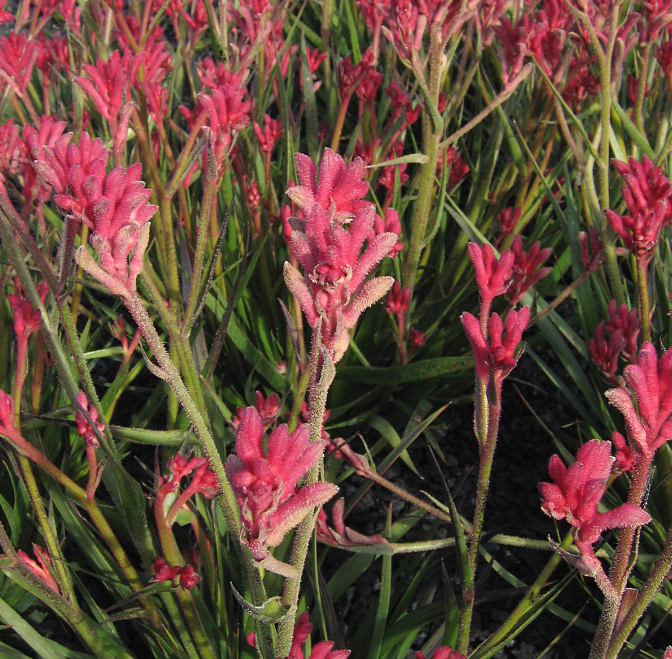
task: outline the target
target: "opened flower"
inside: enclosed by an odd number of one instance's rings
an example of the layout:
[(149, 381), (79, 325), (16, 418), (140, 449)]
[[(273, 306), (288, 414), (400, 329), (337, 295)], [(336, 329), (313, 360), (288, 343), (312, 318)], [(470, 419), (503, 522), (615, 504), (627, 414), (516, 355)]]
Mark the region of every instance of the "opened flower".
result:
[(393, 283), (392, 277), (377, 277), (365, 282), (367, 277), (396, 244), (398, 236), (393, 233), (384, 233), (374, 236), (360, 256), (364, 244), (374, 224), (375, 205), (362, 199), (368, 189), (368, 183), (363, 180), (364, 164), (358, 157), (347, 167), (342, 158), (327, 148), (320, 164), (320, 178), (317, 184), (315, 163), (305, 155), (296, 154), (296, 165), (301, 185), (289, 188), (287, 194), (305, 214), (306, 220), (295, 219), (291, 238), (293, 251), (304, 270), (304, 276), (290, 264), (285, 262), (284, 273), (287, 286), (299, 302), (311, 327), (315, 330), (320, 322), (321, 339), (335, 364), (339, 361), (349, 346), (349, 330), (353, 328), (362, 312), (383, 297)]
[(648, 523), (651, 519), (650, 515), (637, 506), (625, 503), (609, 512), (598, 513), (598, 505), (606, 490), (614, 459), (611, 455), (611, 442), (594, 439), (586, 443), (578, 450), (576, 462), (567, 469), (557, 455), (552, 456), (549, 465), (549, 473), (554, 483), (543, 482), (538, 485), (539, 491), (544, 499), (542, 503), (542, 511), (557, 520), (565, 520), (576, 529), (574, 536), (575, 543), (580, 552), (582, 561), (578, 566), (584, 574), (594, 572), (600, 569), (599, 561), (595, 556), (592, 545), (598, 541), (603, 531), (616, 528), (637, 527)]
[(338, 489), (334, 484), (321, 482), (298, 486), (299, 481), (316, 463), (324, 449), (324, 441), (309, 442), (309, 425), (302, 425), (290, 434), (287, 425), (280, 425), (269, 436), (265, 452), (263, 437), (264, 432), (262, 419), (255, 408), (249, 407), (243, 412), (236, 436), (236, 455), (230, 455), (226, 462), (226, 471), (241, 509), (243, 528), (241, 534), (242, 541), (248, 546), (255, 560), (262, 562), (270, 556), (269, 548), (278, 546), (287, 532), (299, 524), (307, 515), (333, 497)]
[(610, 401), (624, 416), (628, 435), (633, 449), (649, 459), (653, 457), (657, 449), (672, 437), (672, 350), (667, 350), (659, 360), (656, 350), (652, 343), (646, 341), (639, 352), (636, 363), (625, 367), (624, 378), (634, 394), (637, 404), (637, 411), (627, 389), (611, 389), (605, 394)]

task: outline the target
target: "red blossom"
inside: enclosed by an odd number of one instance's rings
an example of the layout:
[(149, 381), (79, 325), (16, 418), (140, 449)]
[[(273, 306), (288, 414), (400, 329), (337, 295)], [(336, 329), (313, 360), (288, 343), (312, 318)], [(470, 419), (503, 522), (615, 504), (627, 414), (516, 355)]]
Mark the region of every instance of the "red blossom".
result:
[(621, 329), (611, 332), (608, 341), (606, 337), (607, 322), (602, 322), (597, 325), (595, 338), (591, 338), (588, 345), (593, 361), (597, 367), (610, 381), (615, 382), (615, 376), (618, 366), (618, 358), (628, 342), (623, 338), (623, 333)]
[[(402, 229), (398, 213), (395, 209), (389, 208), (385, 211), (385, 220), (380, 215), (376, 215), (373, 230), (368, 233), (367, 240), (370, 244), (376, 236), (386, 233), (393, 233), (400, 237)], [(405, 244), (397, 240), (388, 255), (391, 258), (396, 258), (403, 248)]]
[(567, 469), (557, 455), (552, 456), (549, 465), (549, 474), (554, 482), (539, 483), (538, 488), (543, 498), (542, 509), (545, 513), (557, 520), (566, 519), (568, 523), (577, 529), (574, 537), (585, 567), (593, 571), (597, 569), (599, 562), (594, 553), (592, 545), (598, 541), (603, 531), (610, 529), (642, 526), (650, 521), (650, 515), (637, 506), (627, 503), (605, 513), (598, 513), (598, 505), (606, 490), (614, 459), (611, 455), (611, 443), (595, 439), (586, 443), (578, 450), (576, 462)]
[(672, 350), (667, 350), (659, 360), (654, 345), (649, 342), (644, 342), (637, 358), (637, 363), (626, 366), (623, 377), (634, 394), (637, 404), (636, 411), (629, 393), (626, 389), (611, 389), (605, 394), (610, 401), (624, 416), (630, 444), (633, 449), (646, 457), (651, 458), (658, 448), (672, 438)]
[(416, 348), (422, 348), (425, 343), (425, 339), (424, 332), (420, 331), (415, 328), (411, 327), (409, 333), (409, 340), (412, 346)]
[(215, 63), (211, 57), (206, 57), (197, 63), (197, 73), (203, 89), (222, 87), (229, 84), (235, 88), (242, 88), (247, 74), (247, 72), (239, 72), (231, 71), (226, 62)]
[(583, 231), (579, 232), (578, 237), (581, 249), (581, 261), (585, 269), (588, 269), (601, 259), (602, 252), (602, 246), (598, 231), (595, 227), (590, 227), (588, 233)]
[(513, 265), (512, 280), (506, 292), (506, 298), (513, 307), (521, 300), (529, 289), (552, 272), (553, 267), (540, 267), (552, 252), (551, 248), (541, 249), (540, 241), (535, 242), (527, 254), (524, 250), (521, 236), (517, 234), (512, 243), (511, 248), (515, 257)]
[(482, 306), (488, 307), (494, 298), (504, 294), (507, 290), (513, 273), (513, 267), (515, 256), (512, 250), (507, 250), (501, 254), (499, 260), (495, 257), (493, 248), (487, 243), (480, 245), (471, 241), (468, 245), (469, 255), (476, 271), (476, 281), (480, 294)]
[(263, 153), (272, 153), (275, 144), (282, 136), (283, 131), (281, 121), (272, 119), (268, 114), (264, 114), (264, 126), (263, 130), (257, 122), (253, 122), (254, 131), (260, 145), (260, 151)]
[[(369, 47), (362, 55), (361, 61), (356, 65), (352, 62), (352, 55), (348, 55), (339, 61), (337, 68), (338, 92), (342, 101), (348, 101), (358, 88), (365, 78), (369, 78), (375, 71), (373, 63), (373, 50)], [(375, 89), (369, 88), (369, 95), (372, 91), (374, 95), (377, 88)], [(382, 80), (382, 76), (378, 83)]]
[(510, 208), (508, 207), (501, 210), (497, 215), (496, 220), (500, 226), (500, 233), (503, 235), (508, 235), (513, 232), (521, 216), (522, 211), (522, 207)]
[[(9, 304), (13, 314), (13, 325), (15, 333), (19, 339), (27, 339), (31, 334), (40, 330), (43, 323), (41, 313), (39, 309), (34, 309), (28, 299), (27, 300), (23, 294), (19, 280), (16, 277), (14, 281), (15, 293), (7, 295)], [(44, 304), (48, 290), (48, 286), (46, 282), (39, 282), (36, 287), (42, 302)]]
[(263, 437), (264, 431), (260, 415), (254, 407), (245, 409), (236, 434), (236, 455), (229, 456), (226, 462), (226, 472), (240, 506), (243, 526), (242, 539), (258, 562), (270, 557), (269, 548), (278, 546), (288, 531), (293, 528), (316, 507), (320, 506), (334, 496), (338, 488), (332, 484), (322, 481), (298, 487), (298, 480), (310, 470), (320, 457), (324, 449), (324, 441), (309, 442), (309, 425), (302, 425), (290, 434), (285, 424), (279, 426), (270, 434), (265, 451)]
[(157, 557), (151, 569), (155, 576), (153, 580), (159, 583), (167, 581), (173, 581), (178, 577), (180, 587), (186, 590), (191, 590), (200, 580), (199, 576), (192, 565), (180, 566), (169, 566), (163, 557)]
[(151, 569), (154, 574), (154, 581), (159, 582), (172, 581), (177, 575), (179, 571), (179, 566), (169, 566), (163, 557), (157, 557)]
[(387, 298), (384, 305), (388, 314), (393, 315), (397, 315), (405, 313), (410, 299), (411, 290), (410, 286), (402, 290), (401, 285), (399, 281), (395, 281), (392, 288), (388, 294)]
[(637, 258), (649, 260), (657, 244), (661, 227), (672, 218), (672, 187), (669, 180), (664, 176), (660, 167), (656, 167), (648, 157), (644, 156), (641, 163), (631, 157), (628, 164), (615, 160), (611, 161), (626, 183), (621, 190), (631, 216), (622, 216), (611, 210), (604, 210), (608, 220), (614, 230), (623, 240), (626, 247), (634, 253)]
[(33, 151), (34, 165), (43, 181), (53, 187), (56, 192), (54, 199), (60, 208), (77, 219), (82, 221), (91, 229), (95, 229), (95, 219), (92, 206), (100, 199), (100, 192), (107, 174), (106, 168), (110, 153), (104, 146), (100, 138), (92, 141), (87, 132), (83, 132), (78, 145), (71, 144), (72, 133), (62, 135), (52, 146), (43, 146), (39, 152)]
[(30, 572), (43, 581), (55, 592), (60, 594), (60, 587), (49, 571), (53, 564), (49, 555), (39, 544), (33, 544), (33, 552), (36, 557), (39, 564), (29, 557), (23, 550), (19, 549), (17, 555), (19, 559)]
[(131, 82), (135, 80), (139, 66), (143, 63), (144, 56), (133, 57), (128, 52), (123, 56), (116, 49), (109, 57), (107, 62), (100, 58), (96, 59), (96, 65), (85, 64), (81, 67), (88, 75), (90, 80), (84, 77), (78, 77), (74, 80), (88, 95), (94, 103), (99, 112), (109, 123), (112, 135), (116, 134), (119, 117), (124, 100), (130, 95)]
[[(75, 419), (77, 426), (77, 431), (84, 439), (87, 447), (99, 447), (99, 442), (97, 436), (91, 425), (78, 406), (75, 412)], [(78, 404), (86, 411), (100, 433), (104, 432), (106, 425), (104, 420), (98, 421), (98, 412), (94, 405), (89, 405), (88, 400), (84, 392), (80, 390), (77, 397)]]
[(0, 79), (4, 79), (19, 96), (23, 96), (32, 75), (32, 70), (39, 53), (38, 42), (34, 40), (29, 40), (25, 33), (18, 33), (12, 32), (8, 36), (0, 38)]
[(488, 340), (484, 335), (478, 319), (468, 312), (462, 313), (461, 320), (474, 354), (476, 371), (479, 378), (487, 381), (491, 376), (498, 386), (502, 382), (516, 365), (519, 357), (517, 348), (529, 321), (530, 313), (530, 308), (526, 306), (518, 311), (512, 310), (507, 314), (505, 327), (498, 313), (493, 313), (490, 317), (488, 328)]
[(637, 352), (637, 341), (640, 329), (636, 307), (628, 312), (626, 303), (618, 307), (616, 300), (612, 300), (608, 307), (609, 318), (606, 324), (606, 328), (611, 332), (621, 331), (623, 339), (626, 341), (623, 352), (627, 360), (632, 362), (636, 360)]
[[(264, 429), (269, 428), (277, 418), (280, 412), (280, 403), (278, 394), (273, 394), (265, 398), (262, 392), (256, 390), (255, 397), (255, 403), (256, 409), (261, 418)], [(239, 426), (246, 408), (242, 407), (237, 407), (237, 414), (230, 422), (235, 431)]]
[(375, 205), (362, 199), (368, 190), (368, 183), (363, 179), (364, 168), (363, 161), (359, 157), (346, 167), (343, 158), (326, 148), (320, 164), (319, 186), (316, 180), (317, 165), (306, 155), (296, 154), (296, 165), (301, 185), (289, 188), (286, 193), (306, 213), (306, 220), (294, 220), (292, 235), (292, 248), (304, 270), (304, 277), (290, 263), (285, 263), (284, 272), (287, 285), (302, 307), (310, 326), (315, 329), (321, 321), (321, 337), (334, 362), (339, 361), (349, 344), (349, 330), (354, 327), (361, 313), (384, 295), (394, 282), (389, 276), (364, 280), (395, 245), (398, 236), (390, 232), (377, 235), (360, 256), (363, 245), (374, 224)]
[[(313, 627), (309, 620), (309, 616), (308, 612), (304, 612), (299, 617), (294, 629), (293, 637), (290, 652), (287, 659), (304, 659), (304, 655), (302, 647), (305, 642), (309, 637)], [(332, 650), (334, 643), (331, 641), (323, 641), (313, 646), (309, 659), (347, 659), (350, 654), (350, 650)]]
[(0, 125), (0, 181), (5, 182), (8, 177), (14, 177), (18, 172), (21, 161), (26, 159), (27, 155), (27, 148), (19, 133), (19, 126), (14, 123), (11, 117), (4, 125)]

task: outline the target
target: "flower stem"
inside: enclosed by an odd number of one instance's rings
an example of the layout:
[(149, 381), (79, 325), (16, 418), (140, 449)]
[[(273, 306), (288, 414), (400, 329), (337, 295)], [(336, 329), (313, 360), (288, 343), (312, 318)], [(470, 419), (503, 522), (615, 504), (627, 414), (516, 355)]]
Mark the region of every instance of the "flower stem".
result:
[(648, 265), (646, 257), (637, 257), (636, 262), (639, 309), (638, 308), (641, 330), (642, 328), (643, 341), (647, 342), (651, 342), (650, 310), (650, 306), (648, 282)]
[[(316, 513), (304, 518), (297, 528), (290, 563), (292, 567), (296, 569), (298, 576), (294, 578), (287, 578), (283, 589), (282, 604), (291, 613), (279, 624), (276, 657), (287, 657), (291, 648), (295, 619), (291, 612), (295, 611), (298, 601), (302, 575), (309, 545), (316, 519)], [(310, 368), (309, 401), (310, 425), (310, 441), (321, 441), (323, 422), (329, 388), (335, 376), (335, 368), (328, 351), (322, 344), (318, 325), (313, 334)], [(316, 483), (323, 470), (323, 456), (304, 478), (304, 484)]]
[(468, 553), (468, 562), (471, 579), (466, 580), (470, 585), (463, 589), (463, 605), (460, 614), (457, 651), (466, 654), (469, 646), (469, 639), (475, 594), (473, 585), (475, 576), (479, 545), (484, 521), (484, 517), (493, 460), (496, 446), (501, 410), (500, 396), (501, 392), (501, 383), (493, 385), (499, 389), (495, 392), (496, 402), (488, 404), (488, 426), (485, 444), (480, 451), (479, 473), (471, 540)]

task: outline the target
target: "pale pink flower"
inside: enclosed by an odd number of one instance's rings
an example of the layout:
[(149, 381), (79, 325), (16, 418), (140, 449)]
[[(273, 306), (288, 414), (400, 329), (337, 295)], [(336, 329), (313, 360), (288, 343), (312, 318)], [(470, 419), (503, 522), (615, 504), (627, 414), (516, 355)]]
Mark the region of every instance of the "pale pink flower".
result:
[(630, 443), (634, 450), (649, 459), (655, 454), (656, 450), (672, 437), (672, 350), (667, 350), (659, 360), (653, 343), (645, 342), (639, 352), (636, 363), (625, 367), (624, 378), (634, 394), (637, 404), (637, 411), (627, 389), (610, 389), (605, 394), (609, 400), (624, 416)]
[(511, 250), (507, 250), (497, 259), (491, 246), (486, 243), (479, 245), (471, 241), (468, 246), (468, 251), (476, 272), (476, 281), (480, 294), (482, 307), (488, 308), (495, 297), (502, 295), (507, 291), (513, 272), (513, 265), (516, 257)]
[(240, 506), (243, 529), (241, 533), (242, 541), (246, 544), (257, 561), (262, 561), (270, 556), (269, 548), (278, 546), (287, 532), (296, 526), (312, 511), (333, 497), (338, 489), (334, 484), (323, 482), (313, 483), (299, 487), (297, 482), (316, 464), (324, 449), (324, 441), (309, 442), (309, 425), (301, 425), (290, 435), (286, 424), (281, 425), (272, 432), (268, 439), (266, 452), (264, 448), (262, 419), (255, 408), (249, 407), (243, 414), (236, 436), (236, 455), (229, 456), (226, 462), (226, 472)]
[(493, 313), (490, 317), (488, 328), (489, 339), (485, 338), (478, 319), (468, 312), (462, 313), (461, 320), (474, 354), (475, 366), (478, 377), (487, 381), (491, 376), (499, 386), (516, 365), (519, 357), (517, 348), (529, 321), (530, 313), (530, 308), (526, 306), (518, 311), (511, 310), (506, 317), (506, 325), (505, 329), (499, 314)]
[(598, 505), (606, 490), (614, 459), (611, 455), (611, 443), (595, 439), (586, 443), (578, 450), (576, 462), (567, 469), (557, 455), (552, 456), (549, 465), (549, 474), (554, 482), (550, 483), (545, 482), (537, 485), (543, 498), (542, 509), (545, 513), (557, 520), (566, 519), (569, 524), (576, 528), (574, 539), (585, 565), (592, 568), (596, 560), (592, 545), (597, 542), (604, 531), (610, 529), (642, 526), (651, 520), (650, 515), (637, 506), (625, 503), (609, 512), (598, 513)]
[(380, 299), (389, 290), (394, 280), (390, 277), (378, 277), (365, 281), (367, 277), (396, 244), (398, 236), (393, 233), (385, 233), (375, 236), (360, 256), (365, 241), (374, 224), (375, 205), (362, 199), (368, 190), (368, 184), (363, 179), (363, 162), (358, 157), (347, 168), (342, 158), (327, 148), (320, 164), (319, 186), (316, 180), (316, 165), (308, 156), (296, 153), (296, 163), (301, 185), (290, 188), (287, 193), (305, 214), (306, 220), (294, 219), (291, 238), (293, 251), (304, 270), (303, 276), (290, 263), (285, 263), (284, 274), (287, 286), (299, 302), (310, 326), (315, 330), (320, 322), (321, 340), (327, 348), (334, 363), (339, 361), (349, 346), (349, 330), (353, 328), (362, 312)]

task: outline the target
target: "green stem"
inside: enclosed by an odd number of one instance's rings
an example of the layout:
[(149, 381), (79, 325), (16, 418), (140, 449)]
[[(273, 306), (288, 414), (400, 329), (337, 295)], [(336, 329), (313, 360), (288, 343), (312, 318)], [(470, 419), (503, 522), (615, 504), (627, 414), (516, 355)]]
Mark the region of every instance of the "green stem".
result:
[(611, 638), (605, 657), (609, 659), (615, 659), (633, 629), (660, 589), (662, 584), (672, 567), (672, 528), (668, 533), (664, 549), (649, 577), (645, 583), (640, 589), (639, 594), (623, 621)]
[(638, 287), (639, 309), (638, 308), (640, 324), (642, 329), (643, 341), (651, 342), (650, 310), (650, 306), (648, 282), (648, 262), (647, 258), (638, 256), (636, 259), (637, 283)]
[[(180, 588), (176, 594), (189, 628), (180, 630), (180, 637), (184, 644), (190, 657), (194, 659), (215, 659), (215, 654), (196, 610), (193, 598), (190, 592)], [(155, 518), (164, 557), (170, 566), (183, 566), (184, 562), (178, 549), (171, 529), (166, 520), (164, 510), (164, 501), (165, 497), (160, 494), (160, 485), (154, 503)], [(183, 625), (180, 618), (178, 627)]]
[[(625, 528), (620, 531), (618, 544), (611, 565), (609, 578), (618, 597), (619, 605), (625, 589), (631, 568), (630, 564), (633, 544), (636, 532), (635, 528)], [(595, 650), (591, 652), (591, 659), (595, 659), (603, 657), (606, 650), (606, 644), (611, 637), (616, 623), (619, 607), (610, 602), (605, 601), (605, 605), (602, 612), (595, 635)], [(627, 503), (640, 507), (646, 488), (652, 456), (642, 457), (635, 464)]]
[[(523, 597), (503, 624), (471, 655), (470, 659), (479, 659), (487, 654), (506, 639), (510, 631), (514, 628), (536, 598), (541, 590), (548, 582), (552, 574), (562, 559), (559, 554), (554, 553), (535, 580), (530, 586)], [(573, 536), (569, 532), (562, 541), (561, 548), (567, 550), (573, 542)]]
[(483, 527), (485, 510), (492, 466), (498, 434), (498, 430), (501, 413), (501, 382), (492, 384), (497, 388), (495, 395), (497, 400), (495, 404), (490, 403), (488, 407), (488, 418), (486, 442), (481, 451), (479, 466), (479, 474), (474, 515), (472, 527), (472, 535), (468, 555), (469, 570), (471, 576), (469, 588), (463, 589), (463, 605), (460, 615), (457, 651), (466, 654), (468, 649), (471, 624), (475, 596), (474, 585), (479, 545)]
[[(439, 145), (443, 131), (443, 126), (434, 127), (430, 113), (426, 111), (423, 115), (423, 153), (427, 157), (427, 161), (422, 167), (417, 199), (415, 205), (408, 253), (404, 265), (402, 273), (402, 280), (405, 287), (409, 286), (413, 289), (416, 283), (419, 263), (434, 195), (434, 183), (438, 161)], [(441, 77), (441, 58), (440, 41), (434, 28), (430, 36), (430, 54), (428, 95), (434, 105), (438, 105)]]
[[(309, 401), (310, 423), (310, 442), (321, 441), (324, 413), (326, 409), (327, 395), (335, 374), (335, 368), (328, 351), (322, 344), (318, 328), (313, 334), (310, 368)], [(295, 569), (298, 576), (286, 579), (282, 597), (282, 605), (291, 612), (296, 610), (305, 561), (317, 514), (312, 514), (305, 517), (296, 530), (290, 565)], [(287, 657), (291, 648), (295, 619), (291, 613), (279, 624), (276, 657)], [(322, 457), (304, 478), (304, 484), (316, 483), (324, 470)]]
[[(160, 369), (152, 366), (153, 373), (166, 381), (187, 414), (216, 475), (223, 495), (217, 498), (238, 555), (245, 568), (256, 603), (260, 604), (265, 598), (264, 588), (257, 569), (253, 564), (250, 552), (245, 550), (239, 541), (241, 526), (240, 512), (236, 498), (226, 475), (223, 463), (207, 423), (185, 386), (178, 371), (165, 348), (141, 300), (135, 294), (124, 300), (130, 312), (157, 360)], [(270, 645), (270, 624), (261, 623), (263, 633), (259, 639), (262, 655), (269, 658), (273, 656), (273, 651)]]

